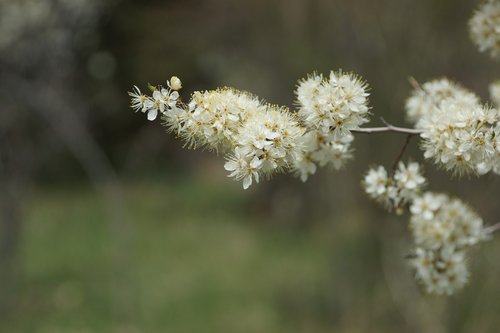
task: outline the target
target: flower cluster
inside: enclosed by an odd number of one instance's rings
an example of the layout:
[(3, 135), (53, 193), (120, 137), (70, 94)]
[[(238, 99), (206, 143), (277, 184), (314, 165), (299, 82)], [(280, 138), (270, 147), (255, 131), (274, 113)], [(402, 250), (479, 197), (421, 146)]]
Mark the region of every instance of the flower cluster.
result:
[(472, 39), (478, 47), (480, 52), (484, 52), (486, 51), (490, 53), (491, 57), (500, 59), (500, 0), (488, 0), (478, 8), (469, 22), (470, 34)]
[(461, 288), (468, 282), (469, 272), (466, 265), (465, 254), (463, 251), (456, 251), (451, 247), (445, 247), (437, 250), (425, 250), (421, 248), (417, 248), (411, 260), (411, 263), (415, 271), (416, 278), (422, 285), (427, 293), (440, 295), (445, 294), (450, 295)]
[(456, 248), (463, 248), (477, 243), (483, 238), (482, 229), (483, 224), (482, 219), (459, 199), (452, 199), (444, 194), (438, 194), (430, 192), (426, 192), (421, 196), (414, 199), (410, 209), (412, 215), (410, 223), (410, 228), (412, 232), (416, 245), (425, 249), (434, 250), (446, 246), (452, 246)]
[(472, 210), (460, 200), (451, 198), (446, 195), (429, 192), (422, 193), (422, 188), (425, 183), (425, 178), (421, 175), (419, 164), (414, 162), (407, 165), (400, 162), (398, 169), (394, 172), (394, 176), (389, 176), (385, 168), (381, 166), (369, 170), (364, 179), (363, 184), (366, 192), (370, 197), (389, 209), (401, 214), (407, 206), (411, 215), (409, 226), (415, 246), (415, 251), (410, 257), (411, 266), (415, 269), (416, 278), (424, 287), (427, 293), (442, 294), (450, 294), (464, 286), (467, 281), (469, 273), (465, 261), (465, 251), (471, 246), (487, 239), (482, 219)]
[(221, 149), (226, 151), (233, 148), (240, 127), (251, 117), (256, 114), (264, 114), (269, 107), (263, 104), (255, 97), (247, 93), (228, 88), (202, 92), (194, 92), (187, 107), (181, 108), (165, 116), (165, 125), (173, 131), (174, 131), (194, 148), (202, 146), (219, 151)]
[(421, 196), (414, 199), (410, 209), (412, 215), (410, 221), (410, 228), (416, 247), (415, 253), (411, 260), (411, 264), (415, 270), (417, 279), (424, 287), (428, 293), (441, 294), (451, 294), (465, 285), (469, 274), (467, 269), (465, 251), (471, 246), (486, 239), (486, 233), (484, 232), (482, 219), (459, 199), (453, 199), (444, 194), (439, 194), (427, 192)]
[(490, 98), (491, 100), (494, 104), (497, 109), (500, 109), (500, 81), (497, 81), (489, 85)]
[(401, 162), (391, 177), (383, 166), (379, 166), (376, 168), (371, 168), (366, 175), (362, 184), (369, 197), (380, 203), (390, 211), (394, 211), (398, 214), (402, 213), (405, 206), (420, 194), (426, 180), (421, 173), (419, 163), (412, 162), (407, 165)]
[(445, 78), (430, 81), (425, 83), (413, 90), (410, 96), (407, 100), (405, 106), (407, 117), (411, 122), (416, 123), (417, 128), (421, 127), (419, 122), (423, 119), (430, 119), (434, 113), (434, 109), (445, 99), (453, 99), (462, 101), (463, 104), (476, 106), (480, 104), (479, 98), (472, 92), (464, 88), (457, 83), (451, 81)]
[(151, 87), (152, 93), (152, 98), (141, 93), (140, 89), (135, 85), (132, 92), (128, 92), (131, 98), (131, 107), (135, 112), (140, 111), (147, 114), (148, 120), (152, 121), (156, 119), (159, 113), (166, 114), (171, 110), (176, 108), (178, 103), (179, 93), (177, 92), (181, 87), (180, 80), (174, 76), (168, 83), (168, 88), (159, 87), (157, 88)]
[(293, 115), (289, 113), (286, 108), (279, 108), (267, 106), (264, 112), (257, 113), (250, 115), (240, 127), (235, 137), (235, 150), (233, 154), (225, 165), (225, 169), (231, 172), (230, 177), (234, 177), (238, 180), (243, 180), (243, 188), (248, 188), (252, 182), (252, 176), (258, 183), (260, 174), (269, 175), (287, 168), (296, 158), (297, 155), (301, 154), (301, 140), (305, 130), (299, 124)]
[(448, 170), (460, 175), (473, 173), (478, 174), (484, 174), (490, 171), (500, 174), (500, 112), (493, 108), (481, 105), (477, 96), (456, 84), (444, 79), (430, 82), (415, 90), (406, 103), (407, 116), (417, 122), (415, 127), (422, 130), (421, 136), (423, 140), (422, 146), (425, 158), (433, 159), (437, 164), (441, 164)]
[(322, 166), (329, 164), (338, 170), (351, 156), (351, 150), (350, 146), (353, 139), (351, 132), (368, 121), (369, 108), (368, 103), (368, 86), (362, 79), (351, 73), (337, 72), (331, 71), (329, 77), (324, 79), (322, 75), (313, 74), (300, 81), (296, 91), (298, 110), (298, 115), (307, 130), (304, 140), (304, 152), (295, 162), (295, 169), (303, 181), (316, 171), (317, 165)]
[(172, 77), (166, 87), (151, 87), (152, 96), (146, 96), (136, 87), (130, 92), (132, 109), (147, 113), (148, 120), (155, 120), (160, 113), (165, 126), (185, 141), (188, 146), (193, 148), (204, 147), (226, 154), (225, 169), (230, 172), (229, 176), (242, 181), (245, 189), (265, 176), (269, 176), (277, 172), (292, 171), (299, 175), (304, 182), (310, 174), (315, 174), (317, 165), (322, 166), (329, 164), (338, 169), (351, 157), (350, 145), (353, 138), (351, 132), (367, 121), (368, 108), (367, 103), (367, 85), (357, 76), (340, 72), (331, 72), (328, 80), (323, 80), (321, 75), (313, 75), (299, 83), (297, 90), (297, 96), (300, 107), (297, 113), (290, 112), (287, 108), (263, 103), (256, 97), (248, 93), (229, 88), (193, 93), (190, 102), (185, 104), (180, 101), (178, 90), (182, 87), (181, 82), (177, 77)]

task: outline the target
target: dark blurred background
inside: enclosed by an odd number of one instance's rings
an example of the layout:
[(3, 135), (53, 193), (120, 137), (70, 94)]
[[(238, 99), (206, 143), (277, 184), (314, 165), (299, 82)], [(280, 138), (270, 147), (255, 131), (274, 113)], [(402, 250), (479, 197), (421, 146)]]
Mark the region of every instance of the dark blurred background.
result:
[[(396, 134), (357, 136), (355, 159), (342, 171), (322, 170), (306, 183), (283, 174), (243, 192), (240, 184), (227, 178), (221, 158), (204, 151), (188, 151), (158, 123), (130, 110), (127, 92), (135, 84), (145, 90), (147, 83), (164, 84), (174, 74), (184, 82), (181, 93), (186, 100), (192, 91), (227, 85), (252, 92), (270, 102), (293, 106), (296, 81), (314, 70), (323, 73), (341, 68), (362, 75), (371, 85), (372, 126), (381, 126), (380, 115), (394, 124), (405, 125), (403, 106), (411, 88), (407, 81), (411, 75), (421, 82), (444, 75), (461, 82), (487, 100), (487, 85), (498, 77), (500, 66), (477, 51), (468, 37), (467, 22), (479, 1), (431, 0), (361, 0), (341, 1), (315, 0), (186, 0), (182, 1), (82, 0), (0, 0), (0, 332), (387, 332), (496, 332), (500, 331), (499, 239), (483, 244), (469, 256), (472, 275), (468, 287), (450, 298), (424, 296), (416, 285), (403, 257), (412, 249), (407, 229), (408, 216), (396, 217), (386, 213), (365, 197), (359, 181), (370, 164), (391, 165), (405, 139)], [(499, 222), (499, 177), (457, 179), (425, 162), (431, 190), (451, 193), (470, 203), (488, 223)], [(416, 139), (405, 156), (423, 163)]]

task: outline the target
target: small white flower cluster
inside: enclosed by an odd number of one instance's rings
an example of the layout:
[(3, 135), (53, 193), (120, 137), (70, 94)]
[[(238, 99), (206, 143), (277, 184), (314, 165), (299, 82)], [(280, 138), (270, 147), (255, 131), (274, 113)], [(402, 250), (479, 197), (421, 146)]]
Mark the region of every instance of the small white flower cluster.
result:
[(489, 85), (490, 98), (491, 100), (494, 104), (497, 109), (500, 109), (500, 81), (497, 81)]
[(131, 107), (135, 112), (140, 111), (147, 114), (148, 120), (152, 121), (156, 119), (158, 115), (158, 113), (165, 114), (169, 111), (176, 108), (178, 103), (179, 93), (177, 92), (181, 87), (180, 80), (175, 76), (170, 79), (168, 83), (168, 88), (159, 87), (159, 88), (150, 87), (153, 92), (151, 97), (142, 94), (138, 87), (134, 86), (133, 92), (129, 92), (129, 96), (131, 97)]
[(488, 0), (477, 9), (469, 22), (470, 34), (472, 39), (478, 47), (480, 52), (488, 51), (492, 58), (500, 59), (500, 0)]
[(412, 122), (415, 123), (417, 128), (421, 127), (418, 122), (422, 119), (429, 119), (434, 112), (434, 110), (444, 99), (450, 99), (461, 100), (464, 104), (471, 105), (479, 105), (480, 101), (476, 95), (458, 84), (445, 78), (441, 78), (427, 82), (412, 91), (411, 95), (407, 100), (405, 106), (407, 118)]
[(451, 294), (464, 286), (467, 281), (469, 273), (466, 264), (465, 251), (471, 246), (486, 239), (486, 233), (484, 232), (482, 219), (459, 199), (453, 199), (444, 194), (439, 194), (427, 192), (421, 196), (414, 199), (410, 209), (412, 215), (410, 221), (410, 228), (416, 247), (415, 253), (411, 260), (411, 264), (415, 270), (417, 279), (424, 287), (426, 292), (436, 294)]
[(423, 141), (422, 147), (424, 151), (424, 157), (433, 159), (437, 164), (441, 164), (448, 170), (460, 175), (473, 173), (478, 174), (484, 174), (490, 171), (500, 174), (500, 112), (496, 109), (481, 105), (477, 96), (471, 92), (448, 80), (444, 79), (429, 82), (414, 91), (406, 104), (407, 116), (416, 122), (416, 128), (422, 130), (421, 137)]
[(402, 214), (405, 206), (421, 193), (422, 189), (427, 180), (422, 176), (419, 163), (412, 162), (407, 165), (401, 162), (391, 177), (383, 166), (379, 166), (376, 168), (371, 168), (366, 175), (362, 184), (369, 197), (380, 203), (390, 211), (394, 211), (398, 214)]
[(331, 71), (329, 77), (324, 79), (322, 75), (313, 74), (300, 81), (296, 91), (298, 110), (298, 115), (307, 130), (304, 140), (304, 152), (295, 162), (295, 169), (303, 181), (307, 180), (308, 176), (314, 174), (318, 166), (324, 166), (328, 164), (339, 170), (352, 155), (350, 146), (353, 139), (352, 130), (358, 129), (360, 125), (368, 122), (369, 109), (368, 104), (368, 86), (362, 79), (351, 73), (337, 72)]
[(229, 176), (242, 181), (245, 189), (265, 176), (284, 171), (295, 171), (304, 182), (309, 175), (315, 173), (317, 164), (321, 166), (330, 164), (339, 169), (351, 155), (350, 144), (353, 139), (351, 132), (367, 121), (366, 117), (368, 113), (366, 84), (354, 75), (332, 71), (328, 80), (323, 80), (322, 76), (314, 75), (300, 83), (297, 92), (300, 108), (297, 113), (291, 113), (287, 108), (263, 103), (256, 97), (248, 93), (229, 88), (200, 92), (194, 92), (188, 105), (181, 103), (177, 90), (181, 89), (181, 81), (176, 77), (172, 77), (168, 83), (168, 88), (152, 88), (152, 97), (143, 95), (136, 86), (131, 93), (131, 107), (136, 111), (147, 113), (149, 120), (154, 120), (160, 113), (166, 127), (184, 140), (189, 147), (196, 148), (201, 146), (227, 154), (226, 170), (230, 172)]

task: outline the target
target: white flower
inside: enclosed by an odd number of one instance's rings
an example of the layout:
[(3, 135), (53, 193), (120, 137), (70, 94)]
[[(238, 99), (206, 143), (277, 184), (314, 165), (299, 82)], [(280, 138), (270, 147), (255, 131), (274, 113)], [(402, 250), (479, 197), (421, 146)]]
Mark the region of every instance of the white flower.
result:
[(414, 215), (418, 215), (427, 220), (433, 219), (435, 213), (447, 199), (446, 195), (441, 194), (437, 194), (430, 192), (426, 192), (421, 196), (414, 199), (413, 203), (410, 207), (410, 212)]
[(224, 167), (226, 170), (231, 172), (229, 177), (233, 177), (237, 180), (243, 180), (243, 188), (246, 189), (252, 184), (252, 176), (258, 184), (259, 180), (259, 169), (262, 165), (262, 161), (258, 159), (258, 157), (249, 155), (241, 148), (236, 148), (233, 156), (225, 163)]
[[(173, 91), (169, 89), (161, 88), (161, 93), (163, 98), (163, 102), (168, 108), (172, 108), (176, 106), (179, 97), (179, 93), (177, 91)], [(163, 110), (162, 113), (165, 113), (165, 110)]]
[(379, 198), (381, 196), (387, 192), (388, 182), (388, 177), (387, 172), (383, 166), (379, 166), (375, 170), (374, 168), (370, 169), (366, 175), (363, 182), (365, 189), (366, 193), (371, 197), (375, 199)]
[(480, 52), (488, 51), (492, 58), (500, 58), (500, 1), (496, 0), (489, 0), (484, 3), (478, 8), (469, 22), (470, 34), (472, 39), (478, 47)]
[(143, 111), (144, 113), (144, 104), (148, 98), (147, 96), (143, 95), (138, 87), (134, 85), (133, 90), (132, 92), (128, 92), (128, 94), (131, 98), (131, 102), (130, 106), (135, 112), (139, 111)]
[(403, 162), (399, 162), (398, 167), (395, 173), (394, 178), (398, 184), (398, 188), (399, 187), (409, 192), (407, 196), (411, 195), (419, 189), (425, 182), (425, 178), (421, 175), (420, 170), (420, 165), (414, 162), (410, 163), (406, 166)]
[(158, 112), (162, 112), (162, 114), (165, 110), (165, 103), (163, 94), (158, 90), (154, 90), (152, 95), (152, 99), (150, 98), (145, 101), (144, 104), (143, 112), (147, 112), (147, 119), (151, 121), (155, 120), (158, 114)]
[(302, 182), (308, 181), (307, 180), (309, 175), (312, 175), (316, 173), (317, 167), (310, 153), (303, 153), (295, 160), (294, 167)]

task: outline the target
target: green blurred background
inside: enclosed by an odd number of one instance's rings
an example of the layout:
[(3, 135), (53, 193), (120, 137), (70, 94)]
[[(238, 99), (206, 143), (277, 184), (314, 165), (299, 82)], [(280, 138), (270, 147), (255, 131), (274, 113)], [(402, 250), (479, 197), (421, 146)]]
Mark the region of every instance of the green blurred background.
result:
[[(240, 184), (227, 178), (221, 158), (204, 151), (189, 151), (157, 122), (148, 122), (143, 114), (132, 113), (126, 92), (135, 84), (145, 90), (147, 83), (164, 84), (172, 74), (182, 78), (184, 99), (193, 91), (227, 85), (252, 92), (272, 103), (293, 105), (296, 81), (314, 70), (325, 73), (332, 69), (352, 70), (366, 79), (371, 86), (372, 126), (381, 125), (380, 116), (395, 124), (405, 125), (403, 106), (410, 89), (408, 79), (411, 75), (421, 82), (444, 75), (459, 81), (488, 101), (487, 86), (500, 74), (500, 66), (478, 52), (468, 37), (467, 22), (478, 2), (449, 0), (362, 0), (340, 1), (316, 0), (179, 0), (175, 1), (25, 0), (0, 0), (0, 332), (245, 332), (500, 332), (499, 241), (495, 239), (473, 250), (469, 259), (472, 274), (468, 287), (450, 298), (426, 296), (420, 292), (403, 258), (411, 249), (406, 217), (388, 215), (364, 196), (359, 181), (370, 164), (391, 165), (405, 139), (396, 134), (357, 136), (355, 158), (343, 171), (322, 170), (306, 183), (283, 174), (243, 192)], [(457, 179), (425, 162), (415, 140), (404, 157), (424, 162), (431, 190), (452, 193), (470, 203), (488, 223), (499, 222), (499, 177)]]

